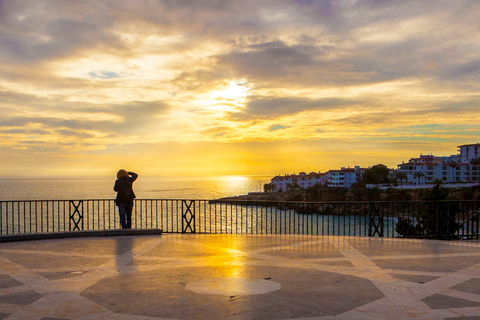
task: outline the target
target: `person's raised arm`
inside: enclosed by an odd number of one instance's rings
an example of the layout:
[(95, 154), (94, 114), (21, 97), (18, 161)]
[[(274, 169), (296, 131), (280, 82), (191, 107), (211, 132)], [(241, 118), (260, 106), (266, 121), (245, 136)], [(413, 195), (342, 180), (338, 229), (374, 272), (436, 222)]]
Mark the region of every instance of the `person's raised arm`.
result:
[(131, 177), (131, 182), (135, 181), (138, 177), (138, 174), (137, 174), (133, 172), (128, 172), (128, 173)]

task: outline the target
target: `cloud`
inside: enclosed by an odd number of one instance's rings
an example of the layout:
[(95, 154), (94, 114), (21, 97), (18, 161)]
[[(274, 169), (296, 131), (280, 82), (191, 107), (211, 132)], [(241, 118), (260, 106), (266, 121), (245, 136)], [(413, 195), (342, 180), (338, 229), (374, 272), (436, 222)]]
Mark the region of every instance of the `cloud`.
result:
[[(94, 136), (86, 131), (96, 132), (105, 136), (113, 134), (117, 136), (141, 134), (147, 132), (156, 132), (161, 121), (161, 117), (167, 115), (171, 107), (163, 101), (133, 101), (122, 104), (114, 104), (98, 105), (89, 103), (83, 104), (60, 100), (44, 98), (36, 101), (25, 110), (33, 110), (29, 112), (20, 112), (15, 108), (11, 108), (0, 121), (0, 128), (5, 128), (0, 132), (7, 133), (34, 133), (41, 136), (50, 136), (55, 133), (65, 136), (75, 136), (87, 139)], [(0, 94), (0, 101), (4, 100), (13, 105), (23, 105), (34, 99), (28, 95), (16, 94)]]
[(94, 137), (94, 135), (83, 132), (79, 132), (78, 130), (62, 129), (58, 129), (60, 130), (56, 130), (56, 133), (66, 136), (73, 136), (73, 137), (85, 139), (92, 138)]
[(266, 79), (296, 79), (304, 75), (308, 76), (312, 68), (316, 69), (317, 74), (328, 68), (322, 60), (327, 49), (303, 44), (289, 45), (281, 41), (274, 41), (250, 45), (240, 50), (229, 53), (219, 57), (219, 65), (228, 67), (233, 69), (235, 73), (247, 78)]
[[(450, 145), (477, 142), (480, 137), (476, 131), (479, 116), (480, 68), (479, 1), (469, 0), (427, 2), (414, 0), (364, 0), (350, 1), (316, 0), (177, 0), (140, 1), (112, 0), (99, 1), (20, 0), (0, 2), (0, 150), (14, 150), (18, 160), (45, 150), (44, 162), (68, 154), (95, 163), (102, 150), (108, 150), (110, 159), (124, 153), (111, 145), (133, 146), (138, 144), (147, 149), (164, 147), (158, 141), (171, 141), (172, 155), (181, 151), (182, 146), (211, 142), (214, 150), (227, 150), (233, 158), (251, 148), (252, 158), (243, 158), (253, 169), (272, 162), (254, 160), (262, 157), (261, 142), (287, 151), (274, 158), (284, 157), (286, 167), (305, 160), (289, 158), (296, 143), (301, 141), (302, 148), (316, 148), (326, 142), (330, 147), (321, 151), (334, 154), (337, 147), (346, 147), (352, 153), (366, 152), (358, 141), (366, 141), (373, 154), (395, 139), (405, 144), (399, 153), (393, 148), (387, 150), (398, 155), (406, 154), (410, 145), (415, 153), (420, 147), (419, 138), (428, 146), (437, 142), (445, 149)], [(223, 90), (226, 84), (240, 82), (247, 88), (241, 97), (228, 96)], [(158, 154), (142, 151), (146, 162), (154, 162)], [(240, 148), (226, 147), (226, 143), (246, 143)], [(191, 167), (196, 166), (193, 156), (183, 164)], [(439, 124), (450, 129), (450, 133), (431, 126)], [(205, 155), (201, 164), (208, 167), (209, 155)], [(1, 157), (8, 158), (8, 151), (2, 151)]]
[(171, 107), (166, 103), (162, 101), (133, 101), (128, 103), (119, 105), (113, 105), (110, 110), (112, 114), (116, 114), (123, 118), (122, 123), (114, 123), (113, 128), (120, 133), (142, 133), (147, 132), (150, 130), (158, 130), (158, 125), (160, 124), (159, 117), (166, 115)]
[(15, 128), (13, 129), (1, 130), (0, 133), (9, 134), (32, 135), (41, 135), (50, 134), (50, 131), (39, 129), (16, 128)]
[(476, 82), (475, 80), (479, 79), (480, 75), (480, 59), (476, 60), (464, 62), (463, 61), (449, 66), (448, 67), (444, 74), (440, 75), (440, 78), (450, 81), (455, 81), (471, 83), (472, 82)]
[(67, 3), (59, 1), (20, 1), (13, 2), (7, 1), (2, 4), (2, 8), (5, 12), (6, 17), (0, 25), (0, 42), (3, 48), (0, 52), (0, 56), (5, 61), (21, 64), (26, 63), (33, 63), (66, 57), (78, 52), (94, 48), (99, 45), (120, 50), (124, 47), (122, 42), (110, 29), (114, 19), (108, 12), (108, 4), (96, 4), (87, 1), (82, 5), (75, 3)]
[(281, 117), (295, 114), (310, 110), (329, 110), (356, 105), (358, 101), (339, 98), (307, 99), (309, 98), (280, 97), (276, 98), (254, 97), (250, 98), (242, 112), (230, 113), (231, 118), (234, 120), (244, 121), (250, 119), (276, 119)]

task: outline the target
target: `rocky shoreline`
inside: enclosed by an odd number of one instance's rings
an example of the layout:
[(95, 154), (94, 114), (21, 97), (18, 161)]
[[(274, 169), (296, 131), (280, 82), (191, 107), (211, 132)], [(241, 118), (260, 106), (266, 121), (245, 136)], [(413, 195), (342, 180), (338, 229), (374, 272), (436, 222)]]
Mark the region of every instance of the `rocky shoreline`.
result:
[[(433, 189), (390, 189), (382, 190), (374, 188), (373, 189), (359, 188), (329, 188), (319, 187), (300, 190), (293, 190), (285, 192), (252, 192), (246, 195), (241, 195), (233, 197), (227, 197), (214, 200), (211, 202), (244, 201), (276, 201), (278, 202), (285, 201), (319, 202), (340, 201), (418, 201), (427, 200)], [(452, 188), (444, 188), (440, 186), (445, 200), (480, 200), (480, 186)]]

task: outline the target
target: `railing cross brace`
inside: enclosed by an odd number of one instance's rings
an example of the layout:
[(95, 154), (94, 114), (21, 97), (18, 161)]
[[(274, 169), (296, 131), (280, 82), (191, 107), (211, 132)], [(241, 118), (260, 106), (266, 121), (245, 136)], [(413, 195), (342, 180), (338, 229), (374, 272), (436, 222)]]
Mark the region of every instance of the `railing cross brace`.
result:
[[(70, 202), (70, 230), (72, 231), (79, 230), (83, 230), (83, 215), (79, 210), (80, 206), (81, 208), (83, 213), (83, 201), (79, 201), (77, 205), (75, 203), (72, 199)], [(78, 218), (76, 221), (75, 217), (75, 214), (78, 214)], [(82, 227), (81, 229), (79, 225), (81, 221), (82, 223)], [(72, 205), (74, 209), (73, 213), (71, 212), (72, 208)], [(72, 230), (72, 226), (71, 221), (74, 225), (73, 229)]]
[(382, 206), (380, 203), (377, 207), (374, 203), (370, 203), (369, 218), (369, 229), (368, 236), (372, 237), (376, 235), (377, 233), (379, 237), (383, 237), (384, 222), (383, 211), (384, 210), (380, 210)]
[[(195, 204), (194, 206), (195, 201), (191, 199), (188, 203), (187, 200), (182, 200), (182, 233), (196, 233), (195, 226)], [(193, 213), (192, 211), (193, 208)]]

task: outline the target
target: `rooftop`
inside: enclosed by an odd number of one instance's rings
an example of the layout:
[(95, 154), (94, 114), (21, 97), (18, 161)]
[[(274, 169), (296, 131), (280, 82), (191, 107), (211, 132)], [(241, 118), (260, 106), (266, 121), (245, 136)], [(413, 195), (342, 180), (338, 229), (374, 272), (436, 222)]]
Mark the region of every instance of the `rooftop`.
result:
[(1, 243), (0, 248), (0, 319), (39, 319), (43, 320), (74, 319), (142, 319), (296, 319), (305, 318), (323, 320), (372, 319), (480, 319), (480, 242), (468, 242), (332, 236), (163, 234), (159, 235), (77, 238)]

